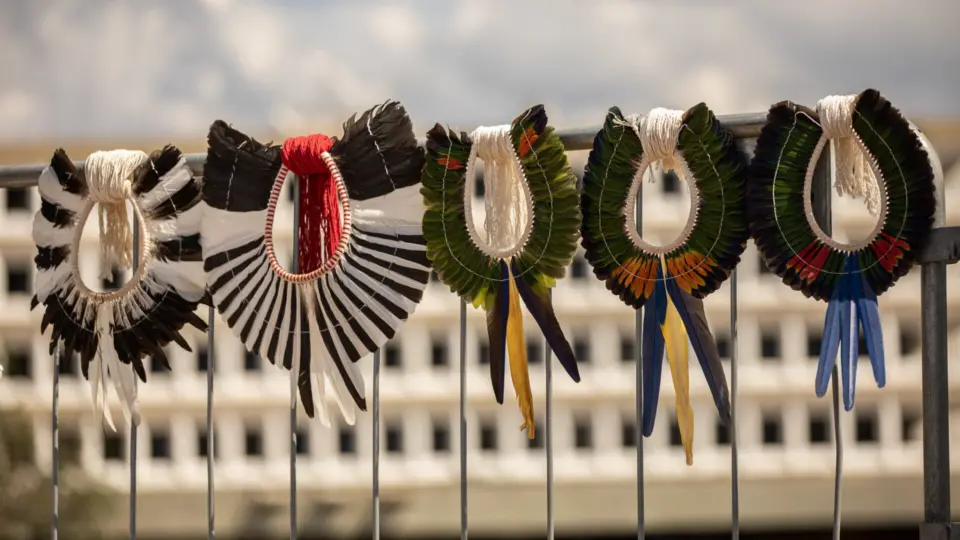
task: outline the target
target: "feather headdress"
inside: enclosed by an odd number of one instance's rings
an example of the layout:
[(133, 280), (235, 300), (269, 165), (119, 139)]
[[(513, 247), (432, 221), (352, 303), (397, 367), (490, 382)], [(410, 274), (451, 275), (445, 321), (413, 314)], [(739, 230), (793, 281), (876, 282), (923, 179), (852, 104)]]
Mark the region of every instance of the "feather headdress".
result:
[[(209, 291), (218, 310), (247, 349), (291, 371), (291, 385), (297, 386), (304, 409), (313, 418), (318, 407), (322, 423), (330, 424), (324, 401), (325, 378), (331, 379), (336, 400), (347, 422), (354, 423), (356, 407), (366, 410), (363, 380), (356, 362), (386, 343), (415, 309), (428, 282), (430, 269), (421, 228), (423, 207), (418, 191), (424, 151), (417, 146), (410, 119), (399, 102), (387, 102), (345, 122), (341, 139), (317, 135), (287, 139), (282, 146), (264, 145), (217, 120), (210, 128), (203, 197), (208, 207), (203, 222), (203, 257)], [(272, 235), (274, 212), (284, 180), (291, 172), (299, 176), (300, 204), (299, 273), (287, 272), (275, 259)]]

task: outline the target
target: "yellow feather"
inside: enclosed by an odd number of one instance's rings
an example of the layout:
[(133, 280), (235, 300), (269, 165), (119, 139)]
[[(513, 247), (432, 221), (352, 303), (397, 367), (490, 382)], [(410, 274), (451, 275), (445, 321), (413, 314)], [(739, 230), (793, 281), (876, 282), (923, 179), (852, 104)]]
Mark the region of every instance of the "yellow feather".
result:
[(520, 429), (527, 429), (529, 439), (535, 439), (534, 424), (533, 401), (528, 369), (528, 363), (526, 355), (525, 336), (523, 328), (521, 302), (511, 269), (509, 275), (509, 312), (507, 326), (507, 344), (509, 356), (510, 374), (524, 422)]
[(686, 329), (677, 309), (668, 295), (665, 321), (661, 328), (664, 336), (666, 350), (676, 395), (677, 420), (683, 445), (685, 452), (687, 465), (693, 465), (693, 432), (694, 422), (693, 413), (690, 403), (689, 380), (688, 345)]

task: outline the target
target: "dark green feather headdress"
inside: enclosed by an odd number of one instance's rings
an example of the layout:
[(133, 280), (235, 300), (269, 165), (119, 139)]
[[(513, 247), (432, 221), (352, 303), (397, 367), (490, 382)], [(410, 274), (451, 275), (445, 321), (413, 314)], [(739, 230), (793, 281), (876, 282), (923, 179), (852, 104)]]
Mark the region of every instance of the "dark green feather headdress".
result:
[[(728, 389), (714, 338), (708, 328), (701, 299), (718, 288), (738, 262), (749, 237), (745, 210), (746, 164), (734, 145), (733, 137), (724, 129), (703, 102), (685, 112), (655, 109), (645, 117), (624, 117), (616, 106), (609, 110), (603, 129), (596, 136), (585, 172), (582, 200), (582, 240), (586, 255), (598, 278), (605, 281), (608, 289), (634, 308), (644, 307), (642, 362), (644, 407), (642, 423), (644, 436), (649, 436), (654, 428), (664, 349), (670, 359), (677, 395), (678, 418), (688, 463), (692, 463), (692, 412), (689, 406), (686, 341), (688, 336), (703, 370), (722, 420), (729, 419)], [(659, 160), (665, 169), (674, 169), (688, 182), (693, 200), (687, 226), (672, 244), (659, 247), (647, 243), (637, 231), (634, 208), (644, 172)]]
[[(547, 115), (540, 104), (522, 113), (509, 126), (479, 128), (470, 135), (447, 130), (438, 124), (428, 132), (426, 165), (423, 170), (421, 191), (426, 207), (423, 226), (428, 255), (440, 279), (461, 297), (487, 312), (492, 384), (497, 400), (502, 404), (506, 353), (510, 349), (511, 373), (531, 439), (534, 435), (532, 409), (521, 322), (520, 299), (526, 304), (560, 362), (575, 382), (580, 380), (575, 358), (554, 314), (549, 291), (571, 262), (575, 252), (580, 221), (579, 200), (574, 173), (570, 169), (562, 143), (547, 122)], [(488, 208), (485, 234), (474, 230), (471, 207), (473, 190), (467, 187), (478, 157), (485, 162)], [(509, 220), (515, 225), (512, 236), (498, 233), (498, 221)], [(514, 195), (512, 201), (496, 201), (496, 193)]]
[[(768, 267), (782, 278), (786, 284), (808, 296), (828, 302), (815, 387), (818, 396), (824, 396), (840, 349), (845, 409), (853, 408), (858, 345), (858, 322), (862, 329), (876, 381), (881, 388), (885, 383), (885, 367), (877, 297), (908, 272), (930, 234), (936, 204), (933, 169), (920, 140), (905, 118), (875, 90), (869, 89), (857, 95), (831, 96), (820, 101), (816, 111), (785, 101), (772, 106), (758, 141), (750, 170), (749, 199), (750, 230)], [(880, 217), (867, 240), (856, 244), (840, 244), (822, 231), (813, 214), (811, 200), (813, 169), (829, 141), (834, 141), (837, 152), (836, 188), (841, 195), (865, 196), (870, 212)]]

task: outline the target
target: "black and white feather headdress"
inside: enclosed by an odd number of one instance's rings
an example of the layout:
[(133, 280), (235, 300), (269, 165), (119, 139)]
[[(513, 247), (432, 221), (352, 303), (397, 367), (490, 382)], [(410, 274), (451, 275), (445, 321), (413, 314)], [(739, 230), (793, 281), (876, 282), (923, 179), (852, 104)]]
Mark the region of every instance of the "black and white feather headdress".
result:
[[(180, 332), (187, 323), (205, 331), (207, 324), (194, 313), (204, 294), (199, 236), (201, 183), (194, 178), (180, 150), (170, 145), (148, 156), (144, 152), (123, 150), (96, 152), (88, 157), (81, 172), (59, 148), (39, 179), (41, 207), (34, 219), (33, 235), (37, 250), (35, 261), (37, 274), (32, 308), (43, 304), (42, 333), (51, 330), (49, 351), (52, 356), (60, 343), (65, 356), (79, 355), (82, 373), (91, 383), (95, 408), (114, 426), (106, 401), (108, 379), (112, 381), (121, 400), (125, 416), (136, 425), (140, 419), (137, 395), (137, 379), (147, 382), (143, 359), (146, 355), (170, 369), (163, 348), (172, 341), (191, 350)], [(116, 291), (96, 292), (83, 283), (79, 270), (79, 247), (84, 224), (94, 207), (99, 205), (101, 272), (132, 266), (133, 239), (126, 202), (131, 202), (140, 232), (137, 239), (137, 259), (132, 279)]]
[[(341, 140), (318, 135), (288, 139), (282, 145), (262, 144), (218, 120), (210, 127), (203, 199), (207, 207), (202, 224), (204, 266), (209, 291), (220, 313), (248, 350), (291, 371), (291, 386), (297, 388), (306, 413), (313, 418), (318, 408), (323, 424), (330, 425), (325, 403), (325, 379), (329, 378), (344, 419), (352, 425), (357, 409), (366, 410), (363, 379), (356, 361), (384, 345), (415, 309), (428, 282), (430, 269), (421, 225), (424, 208), (418, 188), (424, 153), (417, 145), (410, 119), (399, 102), (387, 102), (345, 122)], [(285, 178), (292, 173), (300, 177), (300, 274), (288, 272), (277, 262), (273, 249), (272, 228), (275, 208)], [(325, 196), (302, 198), (313, 190), (327, 191)], [(318, 218), (320, 207), (331, 214), (325, 218)], [(317, 264), (304, 265), (305, 258)]]

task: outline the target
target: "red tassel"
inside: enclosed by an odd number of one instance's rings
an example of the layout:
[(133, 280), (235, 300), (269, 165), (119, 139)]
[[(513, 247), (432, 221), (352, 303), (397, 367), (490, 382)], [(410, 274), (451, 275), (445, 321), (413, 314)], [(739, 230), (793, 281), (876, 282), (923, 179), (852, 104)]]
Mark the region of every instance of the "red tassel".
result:
[(338, 196), (329, 171), (321, 156), (332, 147), (334, 140), (322, 134), (315, 134), (310, 136), (288, 138), (283, 144), (281, 158), (285, 166), (299, 177), (300, 211), (298, 217), (299, 226), (298, 243), (298, 268), (295, 272), (302, 274), (311, 272), (319, 267), (332, 256), (340, 242), (342, 234)]

